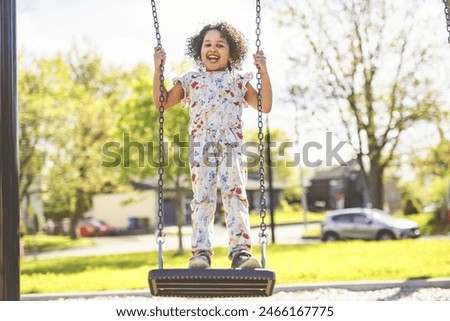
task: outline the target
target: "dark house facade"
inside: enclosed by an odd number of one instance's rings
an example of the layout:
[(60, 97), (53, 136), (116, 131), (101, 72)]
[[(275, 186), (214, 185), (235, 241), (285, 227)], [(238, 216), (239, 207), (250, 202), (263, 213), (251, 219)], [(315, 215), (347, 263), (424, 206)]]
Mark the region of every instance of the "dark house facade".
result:
[(347, 162), (347, 166), (340, 166), (327, 171), (321, 171), (316, 173), (310, 183), (307, 192), (308, 209), (313, 212), (346, 208), (359, 207), (367, 207), (368, 203), (368, 190), (364, 181), (358, 161), (355, 159)]

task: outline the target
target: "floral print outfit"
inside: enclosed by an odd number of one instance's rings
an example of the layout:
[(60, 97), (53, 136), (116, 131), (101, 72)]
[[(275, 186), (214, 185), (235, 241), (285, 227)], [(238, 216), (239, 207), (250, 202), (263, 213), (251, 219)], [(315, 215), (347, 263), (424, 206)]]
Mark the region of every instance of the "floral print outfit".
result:
[(193, 193), (193, 199), (191, 203), (193, 232), (192, 237), (192, 253), (203, 250), (208, 250), (212, 255), (212, 247), (211, 238), (213, 233), (214, 215), (216, 210), (217, 192), (217, 183), (220, 187), (229, 237), (229, 258), (231, 259), (234, 254), (243, 250), (250, 251), (251, 247), (248, 204), (245, 188), (247, 180), (247, 170), (244, 164), (245, 159), (241, 151), (243, 142), (242, 125), (242, 108), (248, 106), (244, 99), (246, 88), (246, 84), (253, 76), (249, 73), (243, 75), (228, 71), (193, 71), (175, 79), (174, 83), (181, 82), (185, 94), (182, 103), (189, 108), (190, 116), (190, 154), (189, 159)]

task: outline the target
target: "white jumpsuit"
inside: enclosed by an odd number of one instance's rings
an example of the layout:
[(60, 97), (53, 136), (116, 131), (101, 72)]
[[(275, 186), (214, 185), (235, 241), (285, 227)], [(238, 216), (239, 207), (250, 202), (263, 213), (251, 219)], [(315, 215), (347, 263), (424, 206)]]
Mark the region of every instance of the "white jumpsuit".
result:
[(191, 203), (193, 232), (192, 237), (192, 251), (207, 250), (212, 254), (212, 236), (217, 197), (217, 183), (220, 187), (229, 237), (229, 255), (230, 259), (236, 252), (244, 250), (251, 252), (251, 242), (249, 232), (249, 219), (248, 202), (245, 188), (247, 180), (247, 172), (244, 155), (242, 155), (243, 136), (242, 129), (242, 108), (248, 106), (244, 99), (247, 83), (252, 77), (251, 73), (242, 75), (228, 71), (193, 71), (175, 79), (174, 83), (180, 81), (183, 87), (185, 95), (183, 101), (184, 105), (190, 108), (190, 165), (193, 195), (193, 199)]

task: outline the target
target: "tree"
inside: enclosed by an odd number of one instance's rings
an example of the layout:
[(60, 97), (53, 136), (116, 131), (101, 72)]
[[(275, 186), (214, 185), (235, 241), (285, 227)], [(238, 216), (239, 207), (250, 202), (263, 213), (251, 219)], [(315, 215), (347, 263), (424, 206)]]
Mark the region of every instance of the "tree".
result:
[(362, 169), (369, 191), (371, 201), (374, 207), (383, 209), (383, 176), (386, 168), (390, 166), (396, 154), (403, 133), (409, 128), (420, 122), (432, 121), (440, 117), (444, 103), (440, 96), (444, 90), (439, 89), (430, 67), (437, 57), (435, 45), (420, 37), (414, 16), (420, 6), (413, 5), (408, 8), (405, 1), (386, 1), (352, 0), (318, 1), (285, 1), (285, 5), (280, 11), (280, 23), (284, 26), (301, 29), (297, 42), (299, 49), (290, 55), (292, 66), (291, 94), (299, 99), (318, 106), (340, 121)]
[[(19, 106), (19, 153), (20, 151), (19, 164), (20, 171), (19, 178), (19, 199), (24, 213), (28, 216), (31, 195), (35, 193), (40, 194), (43, 192), (41, 186), (41, 171), (43, 170), (47, 156), (45, 148), (45, 143), (51, 135), (52, 128), (51, 113), (43, 106), (54, 103), (47, 94), (48, 90), (45, 86), (44, 78), (48, 76), (50, 67), (43, 60), (36, 64), (43, 72), (37, 73), (31, 69), (23, 68), (18, 76)], [(24, 67), (24, 56), (20, 54), (20, 65)], [(60, 79), (59, 73), (53, 73), (52, 76), (55, 80)]]
[[(93, 52), (79, 53), (75, 46), (67, 56), (60, 55), (51, 59), (39, 59), (28, 65), (24, 65), (19, 77), (21, 112), (21, 135), (20, 139), (21, 163), (21, 195), (28, 195), (33, 182), (39, 181), (42, 186), (46, 217), (59, 221), (63, 218), (70, 218), (70, 237), (76, 238), (76, 226), (81, 216), (91, 208), (93, 195), (131, 189), (130, 180), (156, 175), (158, 166), (158, 120), (159, 114), (152, 97), (151, 68), (142, 64), (127, 73), (118, 68), (104, 66), (100, 57)], [(166, 184), (174, 181), (180, 190), (182, 181), (188, 177), (188, 109), (177, 108), (165, 113), (165, 172), (164, 177)], [(182, 215), (181, 192), (176, 191), (178, 216)]]
[(436, 206), (436, 218), (446, 225), (447, 217), (447, 202), (450, 180), (450, 170), (449, 166), (450, 160), (450, 140), (445, 137), (444, 132), (439, 125), (440, 140), (438, 144), (427, 151), (426, 155), (422, 156), (417, 155), (412, 158), (412, 160), (415, 164), (417, 173), (416, 182), (417, 187), (415, 191), (416, 198), (421, 200), (422, 204), (428, 205), (433, 204)]
[[(295, 179), (293, 183), (293, 177), (296, 177), (295, 172), (297, 166), (295, 158), (293, 154), (293, 142), (290, 141), (286, 133), (278, 129), (271, 129), (270, 134), (271, 144), (270, 148), (271, 152), (271, 162), (270, 166), (272, 167), (275, 181), (295, 185)], [(248, 174), (258, 174), (260, 165), (259, 160), (259, 152), (258, 147), (259, 143), (258, 136), (258, 130), (250, 130), (245, 133), (246, 144), (244, 148), (244, 153), (247, 154), (248, 170)], [(265, 154), (265, 166), (269, 166), (267, 159), (267, 154)], [(265, 146), (265, 152), (267, 152), (267, 146)], [(267, 137), (267, 133), (265, 133), (265, 137)]]
[(446, 139), (444, 132), (440, 126), (439, 128), (439, 133), (440, 138), (439, 143), (435, 146), (429, 149), (426, 155), (422, 157), (418, 155), (414, 156), (411, 160), (417, 165), (418, 176), (419, 180), (425, 181), (427, 178), (432, 177), (450, 178), (450, 139)]
[[(153, 97), (152, 69), (146, 65), (140, 64), (129, 73), (129, 92), (120, 109), (120, 117), (115, 135), (117, 139), (123, 141), (119, 150), (122, 157), (122, 181), (125, 182), (157, 176), (159, 163), (159, 111), (157, 106), (158, 98)], [(181, 231), (184, 224), (182, 196), (186, 185), (190, 186), (189, 173), (188, 129), (189, 117), (188, 109), (178, 106), (164, 112), (164, 149), (165, 153), (164, 162), (164, 184), (173, 183), (175, 188), (176, 218), (179, 234), (179, 253), (183, 252), (182, 236)], [(174, 68), (180, 73), (184, 71), (188, 65), (181, 65)]]
[[(40, 126), (46, 126), (46, 135), (33, 145), (35, 146), (43, 145), (47, 156), (44, 167), (35, 169), (37, 175), (42, 176), (42, 182), (45, 191), (44, 198), (46, 216), (58, 219), (65, 217), (70, 218), (70, 237), (77, 238), (76, 226), (83, 214), (90, 209), (94, 194), (113, 190), (119, 186), (117, 172), (101, 166), (101, 145), (112, 138), (111, 129), (115, 127), (118, 118), (116, 109), (124, 94), (121, 73), (113, 69), (107, 71), (103, 66), (100, 58), (91, 52), (80, 56), (74, 49), (68, 58), (60, 56), (53, 59), (42, 59), (28, 69), (28, 78), (34, 78), (35, 91), (28, 98), (35, 104), (39, 104), (39, 112), (49, 117), (43, 118), (36, 114), (36, 121), (47, 120)], [(23, 106), (24, 114), (30, 114), (31, 103)]]

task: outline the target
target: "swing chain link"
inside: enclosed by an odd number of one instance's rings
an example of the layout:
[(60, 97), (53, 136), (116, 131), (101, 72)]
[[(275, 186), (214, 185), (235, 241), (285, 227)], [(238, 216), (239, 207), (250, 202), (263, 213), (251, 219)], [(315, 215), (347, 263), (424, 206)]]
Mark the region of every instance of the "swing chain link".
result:
[[(162, 62), (160, 66), (160, 71), (159, 82), (160, 80), (159, 89), (160, 94), (159, 97), (159, 152), (158, 183), (158, 212), (157, 235), (156, 242), (161, 245), (165, 242), (164, 225), (163, 217), (164, 217), (163, 207), (164, 203), (163, 189), (164, 181), (163, 183), (164, 167), (164, 105), (163, 105), (165, 98), (164, 96), (165, 92), (164, 81), (165, 83), (164, 72), (164, 62)], [(161, 35), (159, 29), (159, 24), (158, 20), (155, 0), (151, 0), (153, 18), (154, 22), (154, 26), (156, 35), (157, 45), (160, 48), (162, 48), (161, 39)]]
[(447, 26), (446, 26), (448, 34), (449, 34), (448, 38), (448, 42), (450, 45), (450, 20), (449, 5), (448, 0), (443, 0), (444, 4), (444, 11), (446, 19)]
[[(160, 93), (159, 100), (159, 151), (158, 186), (159, 190), (158, 195), (158, 208), (157, 241), (160, 247), (164, 242), (163, 205), (163, 185), (164, 163), (164, 108), (163, 103), (165, 99), (164, 74), (164, 64), (160, 64), (160, 84), (159, 89)], [(260, 216), (261, 220), (260, 227), (261, 232), (259, 234), (260, 238), (259, 243), (264, 246), (267, 242), (267, 232), (266, 234), (267, 224), (265, 223), (266, 211), (265, 185), (264, 154), (264, 139), (263, 128), (262, 105), (262, 93), (261, 95), (262, 86), (260, 68), (258, 68), (256, 76), (257, 80), (257, 93), (258, 115), (258, 132), (259, 146), (258, 144), (260, 167), (259, 171), (260, 177), (260, 193), (261, 191)], [(260, 25), (261, 21), (261, 7), (260, 0), (256, 0), (256, 51), (260, 51), (261, 42), (260, 37), (261, 33), (261, 29)], [(160, 32), (155, 0), (151, 0), (153, 19), (157, 42), (157, 46), (162, 48)], [(162, 268), (162, 260), (160, 254), (160, 268)], [(264, 262), (262, 262), (264, 267)]]
[[(257, 82), (257, 99), (258, 121), (258, 137), (259, 143), (258, 147), (259, 153), (259, 159), (260, 167), (259, 165), (260, 188), (261, 197), (260, 204), (260, 215), (261, 221), (260, 225), (259, 242), (262, 245), (267, 244), (267, 232), (266, 234), (267, 224), (265, 223), (266, 211), (265, 182), (264, 155), (264, 141), (263, 126), (262, 103), (262, 96), (261, 92), (262, 88), (260, 68), (259, 67), (256, 74)], [(261, 32), (261, 26), (260, 28), (261, 20), (261, 7), (260, 0), (256, 0), (256, 42), (255, 40), (256, 48), (256, 52), (260, 51), (261, 42), (260, 38)]]

